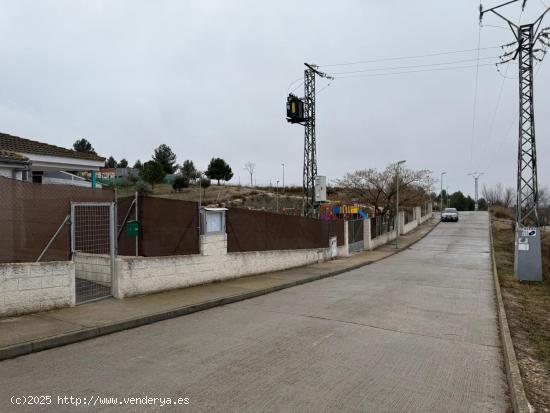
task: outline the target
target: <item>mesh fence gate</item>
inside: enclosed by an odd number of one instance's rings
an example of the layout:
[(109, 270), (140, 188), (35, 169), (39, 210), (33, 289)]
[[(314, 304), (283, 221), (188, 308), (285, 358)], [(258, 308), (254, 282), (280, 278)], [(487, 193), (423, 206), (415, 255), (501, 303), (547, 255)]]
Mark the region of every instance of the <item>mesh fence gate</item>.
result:
[(348, 220), (348, 234), (349, 252), (359, 252), (363, 250), (364, 246), (364, 221), (361, 219), (357, 220)]
[(88, 302), (111, 296), (112, 282), (114, 276), (116, 255), (116, 212), (114, 203), (73, 203), (71, 205), (71, 251), (75, 266), (75, 278), (76, 300), (77, 304)]

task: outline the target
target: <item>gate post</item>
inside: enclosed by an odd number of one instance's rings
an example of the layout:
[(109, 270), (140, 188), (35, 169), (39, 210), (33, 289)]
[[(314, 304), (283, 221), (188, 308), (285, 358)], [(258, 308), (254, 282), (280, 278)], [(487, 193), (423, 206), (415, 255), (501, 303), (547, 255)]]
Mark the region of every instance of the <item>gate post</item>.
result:
[(117, 246), (116, 247), (117, 239), (117, 222), (116, 205), (113, 201), (110, 206), (110, 254), (111, 276), (111, 295), (116, 291), (115, 287), (116, 273), (116, 268)]
[(75, 207), (74, 202), (71, 201), (70, 212), (70, 258), (72, 261), (75, 248)]
[(343, 247), (342, 256), (346, 256), (345, 257), (349, 256), (349, 229), (348, 222), (346, 219), (344, 222), (344, 243)]
[(364, 250), (372, 250), (371, 229), (371, 223), (370, 218), (368, 218), (363, 220), (363, 234)]

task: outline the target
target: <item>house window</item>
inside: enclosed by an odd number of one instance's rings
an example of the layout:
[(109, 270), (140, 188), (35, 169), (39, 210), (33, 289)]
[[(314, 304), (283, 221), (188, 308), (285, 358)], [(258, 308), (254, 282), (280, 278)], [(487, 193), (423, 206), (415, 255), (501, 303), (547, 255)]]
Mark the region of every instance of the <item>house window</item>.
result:
[(33, 171), (32, 174), (32, 182), (41, 184), (42, 183), (43, 173), (42, 171)]

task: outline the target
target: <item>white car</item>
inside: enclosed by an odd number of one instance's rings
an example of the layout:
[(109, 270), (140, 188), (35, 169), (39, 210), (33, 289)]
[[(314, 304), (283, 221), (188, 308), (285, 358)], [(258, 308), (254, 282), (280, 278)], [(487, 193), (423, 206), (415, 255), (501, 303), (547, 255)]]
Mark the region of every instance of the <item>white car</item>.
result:
[(458, 222), (459, 218), (458, 212), (456, 208), (447, 208), (442, 212), (441, 217), (441, 221), (451, 221)]

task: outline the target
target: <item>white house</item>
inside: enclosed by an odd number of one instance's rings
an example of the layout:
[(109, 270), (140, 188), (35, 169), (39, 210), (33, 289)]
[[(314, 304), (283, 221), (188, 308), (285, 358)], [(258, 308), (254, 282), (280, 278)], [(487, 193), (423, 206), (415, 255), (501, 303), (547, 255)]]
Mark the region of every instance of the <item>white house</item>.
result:
[[(96, 172), (104, 165), (106, 159), (94, 154), (76, 152), (76, 151), (40, 142), (7, 134), (0, 133), (0, 176), (23, 180), (27, 180), (37, 183), (60, 183), (95, 187)], [(72, 174), (67, 173), (67, 171), (91, 171), (91, 183)]]
[(30, 162), (28, 158), (15, 152), (10, 151), (0, 148), (0, 176), (21, 180), (27, 180), (30, 172)]

